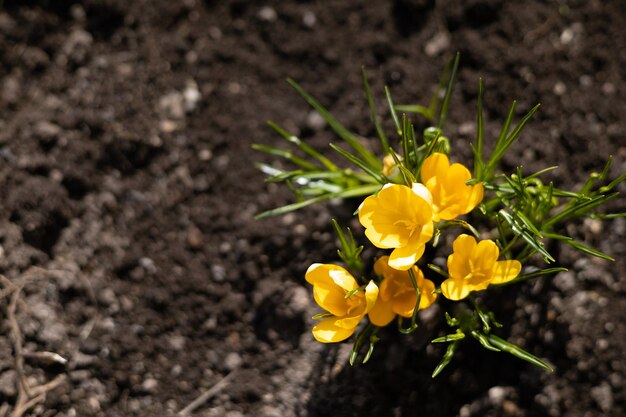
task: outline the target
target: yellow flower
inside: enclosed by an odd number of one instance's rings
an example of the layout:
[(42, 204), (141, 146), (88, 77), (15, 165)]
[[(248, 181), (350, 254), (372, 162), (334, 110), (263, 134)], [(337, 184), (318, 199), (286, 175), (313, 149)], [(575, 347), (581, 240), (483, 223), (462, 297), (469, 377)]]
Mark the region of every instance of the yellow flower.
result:
[(421, 180), (432, 195), (433, 201), (434, 221), (445, 220), (451, 220), (474, 209), (482, 201), (484, 189), (483, 184), (465, 185), (471, 178), (471, 174), (466, 167), (458, 163), (450, 165), (447, 155), (440, 153), (432, 153), (423, 163), (421, 170)]
[(388, 176), (389, 176), (397, 171), (397, 167), (394, 159), (392, 155), (391, 154), (387, 154), (383, 159), (383, 175)]
[(366, 228), (365, 233), (374, 246), (385, 249), (394, 249), (389, 258), (389, 266), (399, 270), (408, 270), (420, 258), (424, 251), (425, 245), (431, 238), (433, 234), (432, 212), (432, 198), (429, 191), (422, 184), (414, 183), (412, 188), (397, 184), (386, 184), (377, 195), (367, 197), (359, 209), (359, 219), (362, 225)]
[(378, 293), (378, 286), (372, 281), (363, 289), (346, 298), (347, 293), (356, 290), (359, 286), (357, 282), (349, 272), (340, 266), (316, 263), (310, 266), (306, 273), (306, 281), (313, 285), (314, 298), (318, 305), (330, 313), (333, 317), (328, 317), (319, 322), (312, 330), (315, 339), (323, 343), (338, 342), (346, 339), (352, 335), (360, 321), (374, 306)]
[(460, 300), (466, 297), (470, 292), (484, 290), (491, 284), (500, 284), (513, 280), (521, 272), (521, 263), (516, 260), (497, 261), (499, 250), (495, 243), (489, 239), (477, 243), (474, 237), (462, 234), (453, 241), (453, 252), (448, 258), (447, 264), (450, 277), (443, 282), (441, 286), (442, 294), (447, 298), (453, 300)]
[[(417, 299), (417, 295), (408, 271), (399, 271), (388, 266), (388, 256), (383, 256), (377, 260), (374, 266), (375, 274), (384, 277), (379, 287), (379, 295), (373, 308), (368, 314), (370, 321), (377, 326), (385, 326), (391, 322), (396, 315), (408, 318), (412, 316)], [(412, 267), (421, 295), (419, 309), (424, 309), (433, 304), (437, 296), (433, 293), (435, 286), (433, 282), (425, 278), (421, 270), (417, 266)]]

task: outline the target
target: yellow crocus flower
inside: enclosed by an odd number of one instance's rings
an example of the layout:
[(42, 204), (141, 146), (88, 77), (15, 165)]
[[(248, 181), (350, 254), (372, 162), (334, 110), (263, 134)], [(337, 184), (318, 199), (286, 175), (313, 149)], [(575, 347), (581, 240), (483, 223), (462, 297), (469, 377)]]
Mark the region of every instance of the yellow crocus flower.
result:
[[(373, 308), (368, 314), (370, 321), (377, 326), (386, 326), (398, 315), (408, 318), (412, 317), (417, 299), (417, 295), (408, 271), (399, 271), (388, 266), (388, 256), (383, 256), (376, 261), (374, 265), (374, 270), (377, 275), (384, 277), (379, 287), (379, 295)], [(437, 294), (433, 294), (435, 287), (433, 282), (425, 278), (422, 272), (417, 266), (413, 266), (412, 269), (416, 278), (416, 282), (421, 294), (419, 310), (427, 308), (435, 302)]]
[(362, 319), (374, 306), (378, 293), (378, 286), (372, 281), (363, 289), (347, 297), (346, 295), (360, 287), (354, 277), (345, 269), (337, 265), (316, 263), (310, 266), (307, 271), (305, 277), (308, 282), (313, 285), (314, 298), (317, 304), (333, 316), (321, 320), (313, 329), (312, 332), (316, 340), (325, 343), (338, 342), (346, 339), (354, 333), (357, 326)]
[(499, 249), (492, 240), (483, 240), (478, 243), (474, 237), (463, 234), (456, 238), (453, 244), (453, 252), (448, 258), (447, 262), (449, 277), (441, 285), (442, 294), (447, 298), (453, 300), (460, 300), (468, 296), (470, 292), (484, 290), (491, 284), (501, 284), (513, 280), (521, 272), (521, 263), (516, 260), (508, 260), (498, 261)]
[(414, 265), (424, 252), (425, 244), (431, 239), (434, 229), (432, 219), (433, 212), (431, 194), (422, 184), (414, 183), (412, 187), (396, 184), (386, 184), (377, 195), (367, 197), (359, 208), (359, 221), (366, 228), (365, 233), (369, 240), (377, 247), (385, 249), (394, 249), (390, 256), (388, 264), (393, 268), (400, 270), (407, 270)]
[(471, 174), (467, 168), (459, 163), (450, 164), (447, 155), (440, 153), (434, 153), (423, 161), (421, 172), (421, 180), (432, 195), (433, 201), (433, 219), (436, 223), (440, 220), (451, 220), (472, 210), (480, 203), (483, 197), (484, 188), (482, 184), (465, 185), (471, 178)]

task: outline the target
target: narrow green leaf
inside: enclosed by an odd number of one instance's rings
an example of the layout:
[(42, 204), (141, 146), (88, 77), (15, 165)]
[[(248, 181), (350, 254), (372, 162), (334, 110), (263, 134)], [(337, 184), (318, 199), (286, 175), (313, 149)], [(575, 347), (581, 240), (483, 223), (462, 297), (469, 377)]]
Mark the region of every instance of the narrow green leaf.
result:
[(555, 260), (547, 251), (542, 243), (538, 240), (536, 236), (532, 235), (526, 227), (518, 220), (514, 218), (512, 214), (503, 209), (498, 212), (498, 213), (511, 227), (512, 230), (525, 241), (534, 249), (542, 255), (547, 262), (554, 262)]
[(317, 170), (320, 168), (318, 166), (307, 161), (301, 158), (294, 155), (291, 151), (280, 148), (265, 145), (257, 144), (253, 144), (252, 147), (255, 150), (267, 153), (268, 154), (286, 159), (295, 164), (307, 170)]
[(332, 218), (334, 219), (331, 219), (331, 223), (340, 242), (340, 246), (342, 250), (349, 250), (349, 245), (344, 233), (336, 219)]
[(519, 347), (492, 334), (487, 336), (488, 339), (491, 344), (496, 347), (503, 351), (513, 355), (532, 364), (542, 368), (549, 372), (553, 372), (553, 368), (546, 362), (535, 356), (531, 354)]
[(591, 218), (602, 219), (613, 219), (617, 218), (626, 217), (626, 212), (621, 212), (623, 213), (594, 213), (590, 215)]
[(483, 108), (483, 85), (482, 78), (479, 78), (478, 100), (477, 121), (476, 143), (476, 147), (471, 147), (474, 151), (474, 178), (481, 178), (482, 171), (484, 163), (483, 158), (483, 147), (484, 131)]
[(615, 259), (606, 254), (583, 244), (583, 243), (577, 241), (573, 240), (566, 240), (565, 243), (584, 253), (606, 260), (610, 261), (614, 261)]
[(498, 287), (510, 285), (536, 277), (554, 274), (559, 272), (563, 272), (569, 269), (562, 267), (556, 267), (554, 268), (548, 268), (520, 275), (511, 281), (501, 284), (494, 284), (493, 287)]
[(255, 216), (255, 219), (260, 219), (283, 214), (300, 209), (309, 205), (329, 200), (335, 198), (348, 198), (365, 196), (374, 194), (380, 189), (380, 185), (366, 185), (347, 189), (338, 193), (331, 193), (313, 198), (266, 211)]
[(502, 350), (491, 344), (489, 338), (488, 340), (488, 336), (474, 330), (474, 331), (471, 332), (471, 335), (480, 342), (482, 346), (489, 350), (498, 352)]
[(390, 182), (383, 174), (373, 169), (364, 161), (352, 154), (338, 146), (331, 143), (329, 146), (347, 159), (355, 165), (360, 168), (381, 184), (384, 184)]
[(548, 167), (536, 172), (526, 177), (526, 181), (527, 180), (533, 179), (542, 175), (546, 173), (559, 168), (559, 166), (550, 166), (552, 167)]
[(409, 277), (410, 275), (411, 282), (416, 293), (417, 297), (415, 305), (411, 319), (411, 324), (413, 325), (416, 323), (418, 315), (422, 295), (420, 290), (418, 286), (417, 280), (412, 267), (408, 271)]
[(465, 334), (460, 330), (457, 330), (457, 332), (453, 334), (449, 334), (435, 339), (430, 342), (432, 343), (438, 343), (451, 342), (463, 339), (465, 338)]
[(490, 174), (494, 171), (497, 164), (511, 145), (518, 139), (523, 129), (527, 123), (533, 116), (539, 108), (541, 104), (538, 104), (530, 110), (520, 121), (509, 135), (507, 135), (505, 139), (501, 140), (499, 139), (495, 146), (494, 150), (487, 164), (487, 170)]
[(314, 320), (318, 320), (330, 317), (333, 317), (333, 314), (328, 312), (322, 312), (312, 316), (313, 321)]
[(445, 94), (442, 103), (439, 116), (438, 128), (442, 130), (446, 120), (447, 116), (449, 103), (451, 98), (454, 86), (456, 79), (457, 72), (460, 59), (460, 53), (457, 52), (453, 60), (452, 67)]
[(366, 96), (368, 104), (370, 111), (370, 116), (373, 123), (381, 144), (382, 149), (385, 150), (389, 147), (387, 138), (382, 128), (378, 115), (377, 115), (375, 103), (371, 90), (367, 77), (366, 71), (364, 66), (362, 66), (362, 75)]
[(288, 141), (293, 144), (299, 147), (302, 151), (316, 159), (325, 166), (328, 170), (332, 171), (336, 171), (338, 169), (336, 165), (323, 155), (312, 148), (297, 137), (295, 135), (291, 134), (277, 124), (272, 121), (267, 121), (268, 125), (274, 130), (282, 136)]
[(409, 123), (408, 119), (404, 113), (402, 116), (402, 130), (401, 143), (403, 154), (405, 164), (407, 164), (407, 168), (409, 171), (412, 169), (410, 165), (409, 134), (410, 136), (409, 129)]
[(331, 115), (329, 111), (310, 95), (297, 83), (291, 79), (287, 79), (288, 83), (318, 112), (336, 134), (349, 144), (350, 147), (359, 154), (371, 169), (381, 169), (382, 167), (381, 162), (377, 159), (375, 155), (364, 147), (359, 138), (350, 132), (336, 119)]
[(378, 328), (369, 322), (362, 331), (358, 335), (353, 345), (349, 361), (351, 366), (353, 366), (355, 362), (362, 345), (365, 341), (367, 339), (376, 332)]
[(445, 226), (446, 225), (455, 226), (459, 226), (469, 231), (477, 238), (481, 237), (480, 236), (479, 232), (469, 223), (463, 220), (459, 219), (452, 219), (454, 220), (450, 220), (444, 221)]
[(365, 290), (366, 285), (361, 285), (355, 289), (348, 292), (346, 294), (343, 298), (347, 299), (351, 297), (361, 291)]
[(449, 364), (457, 350), (459, 345), (460, 341), (454, 341), (448, 346), (446, 351), (442, 359), (433, 372), (432, 378), (434, 378)]
[(403, 176), (406, 185), (412, 188), (412, 184), (416, 182), (416, 180), (411, 171), (406, 168), (399, 159), (394, 150), (391, 147), (387, 149), (389, 153), (393, 158), (396, 165), (399, 169)]
[(607, 185), (599, 188), (598, 191), (601, 193), (605, 193), (610, 191), (626, 179), (626, 173), (623, 173), (618, 177)]
[(447, 324), (451, 327), (455, 327), (459, 325), (459, 323), (460, 323), (458, 319), (453, 317), (447, 312), (444, 313), (446, 320)]
[(446, 271), (442, 268), (434, 264), (430, 263), (426, 265), (428, 266), (427, 267), (440, 275), (446, 278), (448, 278), (450, 277), (447, 271)]
[(425, 118), (429, 120), (432, 118), (432, 113), (429, 108), (420, 105), (414, 104), (416, 105), (399, 105), (395, 106), (395, 110), (401, 112), (412, 113), (416, 113), (421, 115)]
[(402, 132), (398, 116), (397, 115), (395, 107), (391, 96), (390, 89), (386, 86), (385, 85), (385, 90), (387, 101), (393, 121), (396, 128), (396, 132), (401, 136)]
[(543, 228), (548, 228), (559, 222), (571, 217), (580, 216), (588, 212), (592, 209), (617, 197), (620, 193), (616, 192), (608, 195), (600, 195), (587, 199), (583, 199), (571, 202), (561, 211), (543, 223)]
[(375, 328), (370, 336), (369, 341), (369, 347), (367, 352), (366, 353), (362, 362), (364, 364), (368, 362), (372, 355), (374, 350), (375, 344), (380, 340), (376, 335), (378, 328)]
[(473, 305), (476, 313), (481, 321), (483, 325), (483, 331), (488, 334), (491, 330), (489, 313), (485, 313), (480, 307), (474, 297), (470, 296), (469, 299)]

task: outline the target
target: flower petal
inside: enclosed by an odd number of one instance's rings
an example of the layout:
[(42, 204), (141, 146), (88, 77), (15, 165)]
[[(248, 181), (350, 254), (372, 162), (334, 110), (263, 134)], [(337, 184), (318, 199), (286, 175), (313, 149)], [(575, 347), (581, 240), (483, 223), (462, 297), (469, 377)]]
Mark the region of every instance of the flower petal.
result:
[(351, 291), (358, 287), (355, 279), (346, 269), (340, 266), (331, 264), (325, 264), (315, 263), (309, 267), (305, 275), (306, 281), (313, 285), (323, 284), (330, 287), (333, 283), (346, 291)]
[(372, 279), (368, 284), (365, 289), (365, 294), (366, 306), (364, 314), (370, 311), (374, 306), (378, 297), (379, 289), (375, 282)]
[(411, 188), (413, 192), (414, 193), (420, 197), (430, 205), (432, 205), (433, 197), (431, 193), (427, 187), (423, 184), (419, 183), (413, 183)]
[(453, 243), (453, 253), (448, 257), (447, 264), (449, 274), (452, 278), (461, 279), (463, 278), (471, 272), (468, 261), (472, 252), (477, 244), (474, 237), (466, 234), (462, 234), (457, 237)]
[(331, 286), (324, 284), (318, 284), (313, 287), (314, 299), (318, 305), (335, 316), (344, 316), (348, 311), (349, 307), (345, 297), (345, 291), (342, 291), (339, 287), (332, 285)]
[(313, 335), (316, 340), (323, 343), (340, 342), (350, 337), (354, 332), (357, 326), (350, 328), (345, 328), (337, 326), (336, 322), (341, 319), (334, 317), (329, 317), (319, 322), (312, 330)]
[(451, 300), (457, 301), (463, 299), (468, 296), (470, 292), (474, 289), (472, 285), (467, 285), (466, 281), (462, 279), (453, 279), (451, 278), (444, 281), (441, 285), (441, 290), (443, 295), (447, 298)]
[(469, 170), (463, 165), (459, 163), (453, 163), (449, 168), (446, 174), (444, 186), (448, 194), (457, 195), (463, 195), (467, 187), (466, 182), (471, 179), (471, 174)]
[(397, 227), (389, 226), (391, 227), (385, 227), (381, 224), (377, 224), (376, 227), (372, 227), (366, 228), (365, 233), (367, 237), (373, 245), (379, 248), (386, 249), (398, 247), (406, 245), (407, 239), (406, 233), (399, 233)]
[(407, 246), (400, 248), (396, 248), (390, 255), (388, 264), (392, 268), (403, 271), (407, 270), (417, 262), (424, 252), (426, 245), (418, 243), (417, 245), (412, 245), (411, 242)]
[(512, 280), (518, 276), (521, 271), (521, 263), (516, 260), (505, 260), (496, 262), (494, 269), (493, 275), (490, 282), (492, 284), (500, 284), (508, 282)]
[(392, 321), (396, 314), (392, 311), (392, 305), (390, 301), (386, 302), (379, 297), (371, 311), (369, 311), (368, 316), (370, 320), (374, 325), (382, 327), (388, 325)]
[(475, 271), (483, 272), (486, 275), (490, 274), (493, 269), (499, 255), (499, 250), (496, 244), (491, 240), (481, 240), (472, 252), (470, 259)]
[(471, 211), (482, 201), (484, 193), (484, 188), (483, 184), (479, 183), (471, 186), (469, 192), (464, 201), (464, 206), (462, 206), (462, 214), (469, 213)]
[(389, 256), (383, 256), (379, 258), (378, 258), (375, 263), (373, 268), (376, 275), (379, 276), (384, 276), (388, 268), (388, 264)]
[(449, 161), (447, 155), (440, 153), (434, 153), (427, 157), (424, 161), (422, 165), (420, 176), (423, 183), (427, 183), (430, 179), (434, 177), (438, 177), (443, 178), (446, 172), (449, 167)]
[(423, 279), (423, 282), (419, 283), (419, 287), (421, 292), (421, 296), (419, 308), (421, 310), (430, 307), (436, 300), (437, 294), (433, 293), (435, 289), (435, 285), (432, 281), (427, 279)]

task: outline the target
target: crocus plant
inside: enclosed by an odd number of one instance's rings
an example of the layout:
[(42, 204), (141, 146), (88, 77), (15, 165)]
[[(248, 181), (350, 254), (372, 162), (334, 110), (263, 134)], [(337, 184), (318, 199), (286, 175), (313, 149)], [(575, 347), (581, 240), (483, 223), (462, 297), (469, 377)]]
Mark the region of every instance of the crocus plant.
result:
[[(285, 182), (296, 194), (298, 202), (264, 212), (257, 217), (281, 214), (329, 199), (358, 198), (363, 199), (356, 213), (366, 240), (379, 250), (375, 259), (362, 259), (363, 246), (358, 244), (351, 230), (342, 228), (333, 220), (340, 247), (338, 254), (342, 265), (313, 263), (305, 273), (306, 281), (313, 286), (313, 298), (324, 311), (313, 317), (319, 321), (312, 331), (316, 340), (324, 343), (341, 342), (356, 334), (350, 362), (354, 363), (363, 347), (368, 346), (362, 362), (369, 360), (379, 339), (379, 330), (396, 321), (400, 332), (410, 334), (419, 328), (420, 311), (440, 302), (448, 324), (455, 332), (433, 339), (433, 343), (448, 343), (443, 359), (433, 372), (433, 378), (446, 367), (464, 339), (474, 339), (489, 350), (505, 352), (550, 371), (551, 367), (547, 362), (496, 335), (494, 329), (502, 327), (483, 303), (490, 289), (566, 270), (562, 267), (537, 268), (538, 262), (552, 263), (556, 260), (546, 249), (545, 241), (553, 239), (593, 256), (608, 260), (612, 258), (564, 234), (566, 222), (579, 217), (616, 218), (626, 213), (600, 213), (598, 208), (619, 194), (612, 190), (626, 178), (624, 173), (609, 182), (611, 157), (601, 172), (592, 174), (577, 191), (560, 190), (551, 183), (544, 184), (540, 176), (555, 167), (525, 175), (521, 167), (509, 174), (498, 171), (499, 162), (539, 107), (535, 106), (513, 127), (514, 101), (489, 156), (484, 153), (482, 81), (479, 86), (475, 141), (471, 145), (474, 158), (472, 173), (462, 162), (455, 162), (450, 141), (443, 132), (459, 60), (458, 54), (447, 66), (429, 106), (394, 104), (389, 89), (385, 88), (387, 102), (398, 138), (394, 147), (385, 133), (377, 114), (374, 100), (364, 69), (363, 81), (373, 123), (381, 148), (379, 156), (369, 150), (365, 139), (351, 133), (318, 102), (291, 79), (290, 84), (325, 120), (329, 126), (351, 149), (329, 145), (352, 165), (342, 168), (292, 134), (270, 121), (270, 126), (302, 152), (301, 156), (286, 148), (255, 145), (256, 149), (287, 160), (298, 168), (289, 171), (266, 163), (258, 166), (274, 182)], [(407, 114), (416, 113), (433, 126), (426, 127), (420, 140)], [(447, 263), (434, 264), (435, 256), (447, 256)]]

